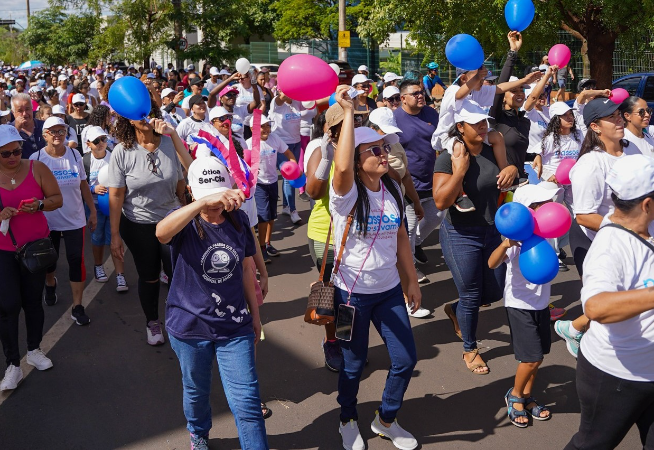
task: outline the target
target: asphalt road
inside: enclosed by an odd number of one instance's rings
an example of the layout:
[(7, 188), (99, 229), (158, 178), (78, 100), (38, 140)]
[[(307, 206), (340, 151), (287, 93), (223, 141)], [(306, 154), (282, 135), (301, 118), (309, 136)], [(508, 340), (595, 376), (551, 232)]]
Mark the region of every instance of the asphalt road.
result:
[[(169, 345), (154, 348), (147, 345), (144, 318), (137, 296), (135, 268), (128, 254), (126, 274), (131, 290), (125, 294), (116, 294), (114, 278), (102, 286), (89, 278), (85, 294), (91, 323), (88, 327), (73, 326), (69, 316), (71, 303), (70, 290), (65, 282), (67, 270), (64, 260), (59, 265), (59, 304), (46, 308), (46, 336), (42, 346), (55, 365), (46, 372), (32, 371), (13, 394), (0, 394), (0, 448), (4, 450), (23, 449), (189, 449), (189, 442), (182, 410), (181, 376), (177, 360)], [(537, 378), (534, 394), (552, 409), (553, 419), (520, 430), (509, 423), (503, 397), (512, 384), (516, 365), (511, 349), (506, 316), (501, 301), (481, 311), (478, 334), (480, 349), (492, 372), (485, 377), (468, 373), (461, 358), (462, 347), (441, 307), (457, 298), (456, 290), (441, 254), (436, 231), (425, 247), (430, 263), (420, 266), (432, 282), (422, 286), (423, 304), (435, 313), (426, 319), (411, 319), (419, 360), (397, 421), (416, 436), (423, 449), (446, 449), (563, 448), (578, 427), (580, 414), (575, 387), (575, 361), (554, 331), (551, 355), (547, 356)], [(271, 290), (261, 311), (266, 339), (258, 346), (257, 362), (262, 396), (274, 413), (266, 422), (271, 449), (342, 449), (338, 428), (337, 375), (324, 369), (321, 345), (323, 329), (302, 322), (309, 283), (318, 278), (307, 248), (306, 225), (294, 227), (287, 216), (280, 216), (272, 242), (283, 253), (268, 266)], [(372, 327), (369, 360), (360, 384), (359, 401), (360, 427), (368, 449), (394, 449), (391, 442), (374, 435), (368, 427), (380, 400), (389, 364), (388, 353)], [(212, 390), (213, 428), (209, 438), (211, 449), (239, 449), (236, 428), (215, 369)], [(580, 282), (570, 259), (570, 272), (559, 274), (552, 289), (554, 304), (568, 309), (568, 318), (573, 318), (582, 312), (578, 301)], [(633, 428), (619, 448), (628, 449), (642, 448), (637, 433)], [(309, 216), (308, 203), (297, 201), (304, 224)], [(89, 240), (86, 250), (87, 269), (93, 266)], [(24, 326), (21, 330), (21, 355), (26, 354)], [(161, 318), (167, 290), (161, 289)]]

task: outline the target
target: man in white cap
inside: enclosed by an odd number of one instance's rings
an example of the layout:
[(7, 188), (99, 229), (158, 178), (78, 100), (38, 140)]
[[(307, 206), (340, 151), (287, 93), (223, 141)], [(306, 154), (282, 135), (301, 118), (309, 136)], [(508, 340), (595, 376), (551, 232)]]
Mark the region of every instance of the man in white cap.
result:
[(401, 97), (399, 88), (395, 86), (391, 86), (384, 88), (382, 94), (383, 106), (388, 108), (393, 111), (398, 108), (401, 104)]
[(208, 91), (211, 92), (222, 80), (220, 77), (220, 72), (217, 67), (211, 67), (209, 72), (210, 76), (210, 78), (206, 81), (205, 86)]
[(65, 74), (60, 74), (57, 79), (58, 83), (56, 89), (59, 95), (59, 99), (65, 101), (72, 90), (72, 86), (68, 84), (68, 78)]
[(66, 117), (66, 121), (69, 126), (74, 128), (78, 138), (78, 144), (77, 148), (81, 153), (83, 148), (82, 141), (82, 132), (89, 120), (90, 114), (86, 110), (87, 105), (85, 95), (78, 93), (73, 95), (71, 102), (72, 108), (71, 114)]
[(163, 119), (169, 123), (174, 127), (177, 127), (182, 120), (187, 117), (182, 108), (176, 107), (176, 104), (184, 98), (184, 92), (180, 91), (178, 92), (170, 88), (164, 88), (161, 93), (162, 106), (161, 108)]
[(397, 87), (397, 82), (402, 79), (402, 77), (393, 72), (386, 72), (383, 77), (383, 89), (375, 98), (378, 107), (389, 106), (384, 103), (383, 90), (390, 87)]
[[(376, 99), (379, 93), (378, 89), (375, 83), (372, 83), (371, 90), (371, 91), (367, 93), (370, 97), (372, 99)], [(365, 65), (360, 65), (358, 69), (358, 74), (362, 74), (365, 75), (368, 79), (369, 75), (369, 70), (367, 66)]]

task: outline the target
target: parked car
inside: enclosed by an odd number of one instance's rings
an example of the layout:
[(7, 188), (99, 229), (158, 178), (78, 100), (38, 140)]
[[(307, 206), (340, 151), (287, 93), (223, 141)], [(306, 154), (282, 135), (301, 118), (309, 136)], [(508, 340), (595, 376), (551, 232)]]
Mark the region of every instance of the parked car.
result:
[(255, 67), (259, 71), (264, 68), (267, 68), (272, 76), (276, 76), (278, 71), (279, 65), (280, 64), (264, 63), (251, 63), (251, 66)]
[(339, 84), (345, 84), (350, 85), (353, 77), (355, 75), (355, 71), (350, 67), (349, 63), (339, 60), (330, 60), (326, 62), (331, 65), (332, 63), (336, 64), (340, 67), (339, 80)]
[[(636, 73), (621, 77), (614, 81), (613, 80), (612, 89), (622, 88), (628, 91), (630, 95), (639, 97), (643, 99), (648, 103), (649, 107), (654, 108), (654, 73)], [(571, 106), (574, 104), (574, 99), (565, 102)]]

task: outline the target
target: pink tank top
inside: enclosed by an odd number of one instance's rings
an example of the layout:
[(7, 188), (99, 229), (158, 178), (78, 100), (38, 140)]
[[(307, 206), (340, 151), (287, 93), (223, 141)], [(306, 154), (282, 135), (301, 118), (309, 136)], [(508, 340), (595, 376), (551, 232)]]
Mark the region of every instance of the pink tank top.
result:
[[(11, 218), (10, 223), (11, 230), (16, 240), (18, 248), (29, 242), (49, 236), (49, 230), (45, 216), (41, 211), (32, 214), (22, 213)], [(0, 187), (0, 197), (2, 201), (3, 207), (12, 207), (17, 208), (22, 200), (36, 198), (40, 200), (44, 200), (44, 195), (41, 188), (35, 179), (33, 173), (33, 161), (30, 161), (30, 166), (28, 174), (24, 181), (15, 190), (7, 190)], [(0, 250), (9, 251), (16, 251), (8, 232), (5, 236), (0, 232)]]

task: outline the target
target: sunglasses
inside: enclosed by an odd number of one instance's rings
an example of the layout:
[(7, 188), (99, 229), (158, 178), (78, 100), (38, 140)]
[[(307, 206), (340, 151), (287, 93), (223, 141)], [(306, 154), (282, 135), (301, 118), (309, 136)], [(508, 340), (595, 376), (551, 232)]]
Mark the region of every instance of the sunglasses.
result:
[(149, 153), (147, 154), (148, 162), (148, 169), (151, 170), (152, 174), (157, 174), (157, 164), (156, 157), (153, 153)]
[(653, 112), (653, 109), (651, 108), (642, 108), (637, 111), (634, 111), (633, 114), (637, 114), (642, 118), (644, 118), (646, 114), (647, 115), (651, 116)]
[(217, 117), (216, 119), (221, 122), (224, 122), (228, 120), (232, 120), (233, 115), (224, 115), (226, 116)]
[(87, 105), (84, 103), (74, 103), (73, 106), (76, 107), (81, 107)]
[(360, 84), (358, 85), (360, 89), (366, 90), (370, 89), (370, 84), (368, 83), (364, 83), (366, 84)]
[(5, 159), (8, 158), (13, 155), (14, 156), (20, 156), (22, 153), (22, 148), (18, 148), (18, 149), (12, 151), (8, 151), (0, 152), (0, 156)]
[(230, 92), (226, 94), (225, 93), (224, 97), (231, 98), (236, 98), (238, 95), (238, 93), (234, 92)]
[(381, 146), (374, 146), (368, 148), (368, 149), (359, 152), (359, 155), (368, 151), (372, 152), (374, 156), (378, 157), (382, 156), (383, 152), (387, 154), (389, 154), (391, 150), (391, 146), (388, 144), (384, 144)]
[(401, 97), (398, 93), (397, 95), (395, 95), (386, 99), (389, 102), (396, 103), (401, 101)]
[(425, 95), (425, 91), (423, 90), (419, 91), (413, 92), (412, 93), (408, 93), (405, 95), (410, 95), (417, 99), (418, 98), (422, 96), (423, 98)]
[(52, 136), (64, 136), (68, 133), (67, 132), (66, 130), (61, 130), (55, 131), (51, 130), (47, 130), (47, 133), (51, 135)]
[(94, 145), (98, 145), (102, 142), (106, 142), (107, 141), (107, 137), (106, 136), (102, 136), (95, 139), (96, 140), (91, 141)]

